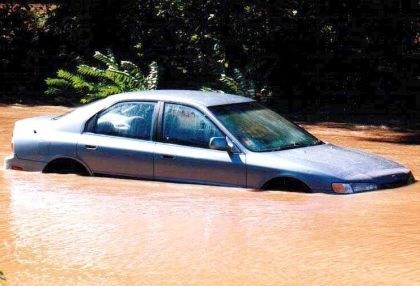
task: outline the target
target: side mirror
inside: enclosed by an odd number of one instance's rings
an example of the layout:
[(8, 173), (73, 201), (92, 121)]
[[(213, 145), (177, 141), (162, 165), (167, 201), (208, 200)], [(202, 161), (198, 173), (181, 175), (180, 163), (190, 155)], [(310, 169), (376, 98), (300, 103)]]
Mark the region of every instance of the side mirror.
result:
[(225, 151), (231, 152), (232, 150), (232, 149), (229, 145), (225, 137), (212, 137), (210, 140), (209, 144), (209, 148), (211, 149)]

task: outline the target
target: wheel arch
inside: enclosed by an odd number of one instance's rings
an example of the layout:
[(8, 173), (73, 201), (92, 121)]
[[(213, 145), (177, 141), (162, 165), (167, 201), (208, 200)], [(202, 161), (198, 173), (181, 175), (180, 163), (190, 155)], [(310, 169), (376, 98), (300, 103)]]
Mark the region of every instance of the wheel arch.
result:
[(301, 178), (288, 174), (279, 174), (265, 181), (260, 188), (264, 190), (282, 190), (302, 192), (313, 192), (312, 188), (311, 188), (307, 182)]
[(51, 168), (55, 163), (62, 162), (70, 163), (71, 162), (75, 163), (82, 167), (86, 172), (87, 175), (91, 176), (94, 174), (93, 173), (89, 167), (81, 160), (77, 158), (66, 156), (57, 156), (53, 158), (49, 161), (49, 162), (45, 164), (44, 168), (42, 169), (42, 173), (47, 173), (49, 172), (48, 168)]

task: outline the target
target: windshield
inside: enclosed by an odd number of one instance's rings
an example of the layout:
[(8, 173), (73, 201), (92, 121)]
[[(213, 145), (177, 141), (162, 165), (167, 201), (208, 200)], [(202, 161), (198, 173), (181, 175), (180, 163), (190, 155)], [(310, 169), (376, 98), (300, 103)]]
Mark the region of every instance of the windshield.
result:
[(210, 110), (225, 127), (247, 148), (252, 151), (259, 152), (281, 150), (322, 144), (322, 142), (301, 128), (292, 123), (273, 111), (255, 102), (244, 103), (218, 106), (209, 107)]

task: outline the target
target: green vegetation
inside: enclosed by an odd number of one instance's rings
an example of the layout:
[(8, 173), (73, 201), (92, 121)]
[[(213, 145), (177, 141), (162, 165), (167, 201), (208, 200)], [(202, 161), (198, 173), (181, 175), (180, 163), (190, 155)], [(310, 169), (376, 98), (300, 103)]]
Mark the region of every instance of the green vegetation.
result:
[(203, 91), (210, 91), (224, 93), (229, 93), (248, 97), (256, 99), (268, 98), (272, 96), (272, 94), (265, 85), (262, 89), (257, 89), (255, 82), (251, 79), (246, 78), (240, 70), (235, 68), (233, 71), (233, 77), (228, 76), (223, 72), (218, 79), (221, 86), (220, 89), (214, 89), (204, 85), (201, 89)]
[(70, 72), (62, 69), (58, 70), (56, 78), (48, 78), (44, 81), (48, 87), (45, 93), (46, 95), (79, 96), (82, 103), (86, 103), (98, 99), (106, 97), (110, 95), (128, 91), (148, 90), (157, 88), (158, 80), (158, 67), (155, 61), (149, 65), (149, 72), (146, 77), (137, 65), (129, 61), (123, 61), (117, 62), (111, 51), (106, 55), (96, 51), (93, 57), (106, 68), (90, 66), (83, 64), (78, 65), (75, 73)]
[[(148, 71), (148, 63), (159, 62), (159, 88), (199, 89), (203, 86), (216, 90), (238, 93), (252, 97), (271, 93), (273, 108), (279, 107), (286, 111), (334, 113), (340, 116), (347, 112), (380, 112), (406, 119), (415, 118), (420, 107), (417, 98), (420, 85), (420, 5), (415, 1), (316, 1), (301, 0), (275, 1), (202, 0), (198, 6), (195, 0), (131, 0), (119, 1), (75, 0), (37, 4), (15, 4), (18, 2), (0, 4), (0, 101), (47, 100), (39, 96), (47, 89), (64, 87), (66, 83), (73, 85), (73, 92), (53, 97), (58, 101), (78, 100), (85, 97), (86, 101), (117, 91), (142, 88), (142, 81), (131, 74), (137, 82), (127, 79), (130, 68), (119, 62), (117, 68), (106, 65), (98, 71), (90, 69), (80, 72), (78, 66), (82, 63), (89, 65), (92, 54), (96, 51), (112, 50), (118, 59), (128, 59), (143, 72)], [(45, 78), (55, 78), (60, 80), (51, 81), (46, 85)], [(58, 69), (72, 72), (57, 74)], [(102, 84), (92, 87), (94, 81)]]

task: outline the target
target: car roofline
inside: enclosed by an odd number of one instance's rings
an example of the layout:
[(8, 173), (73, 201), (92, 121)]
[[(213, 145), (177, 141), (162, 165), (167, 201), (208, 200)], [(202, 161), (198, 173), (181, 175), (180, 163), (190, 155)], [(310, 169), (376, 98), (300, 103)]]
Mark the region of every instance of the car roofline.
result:
[(112, 95), (106, 98), (106, 101), (114, 103), (114, 102), (134, 100), (148, 100), (181, 103), (197, 106), (207, 107), (221, 105), (251, 102), (256, 101), (250, 98), (226, 93), (208, 92), (192, 90), (150, 90), (146, 91), (136, 91), (123, 93)]

